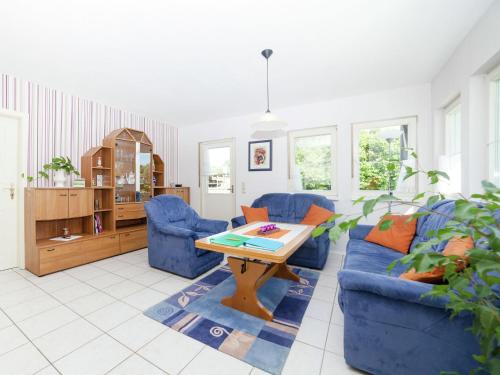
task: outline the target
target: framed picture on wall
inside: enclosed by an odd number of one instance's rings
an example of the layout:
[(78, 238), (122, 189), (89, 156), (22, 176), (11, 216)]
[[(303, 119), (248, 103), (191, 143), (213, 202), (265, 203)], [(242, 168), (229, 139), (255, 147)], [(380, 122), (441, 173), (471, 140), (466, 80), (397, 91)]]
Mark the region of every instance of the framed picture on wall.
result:
[(250, 141), (248, 145), (248, 171), (272, 171), (272, 140), (262, 140), (260, 141)]

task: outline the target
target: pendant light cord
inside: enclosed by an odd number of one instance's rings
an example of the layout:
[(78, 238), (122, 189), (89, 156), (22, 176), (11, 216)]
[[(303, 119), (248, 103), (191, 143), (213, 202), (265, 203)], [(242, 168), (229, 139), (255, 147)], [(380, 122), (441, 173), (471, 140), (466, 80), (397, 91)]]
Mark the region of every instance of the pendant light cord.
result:
[(269, 102), (269, 63), (269, 58), (266, 58), (266, 80), (267, 98), (267, 110), (266, 112), (270, 113)]

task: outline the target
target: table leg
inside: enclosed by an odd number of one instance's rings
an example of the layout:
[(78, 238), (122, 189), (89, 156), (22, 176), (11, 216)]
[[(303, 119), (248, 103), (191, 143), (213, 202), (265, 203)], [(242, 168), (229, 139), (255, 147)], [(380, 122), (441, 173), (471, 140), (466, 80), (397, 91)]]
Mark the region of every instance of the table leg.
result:
[(298, 275), (291, 271), (291, 270), (287, 265), (286, 263), (281, 263), (278, 265), (278, 269), (274, 275), (275, 277), (285, 279), (293, 281), (298, 282), (300, 281), (300, 277)]
[(275, 268), (266, 264), (237, 258), (229, 257), (228, 262), (234, 276), (236, 284), (236, 288), (235, 292), (232, 296), (223, 298), (221, 302), (224, 305), (263, 319), (271, 321), (274, 315), (258, 300), (257, 293), (258, 288), (271, 276)]

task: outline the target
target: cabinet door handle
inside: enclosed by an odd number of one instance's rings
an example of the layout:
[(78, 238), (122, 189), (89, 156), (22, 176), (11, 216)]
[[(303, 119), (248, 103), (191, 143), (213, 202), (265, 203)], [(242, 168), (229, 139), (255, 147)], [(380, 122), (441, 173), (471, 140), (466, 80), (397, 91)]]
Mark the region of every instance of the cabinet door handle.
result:
[(123, 216), (124, 215), (119, 215), (116, 217), (122, 218)]
[(51, 249), (46, 250), (49, 252), (56, 250), (55, 249), (55, 248), (51, 248)]
[(122, 207), (119, 207), (118, 210), (124, 210), (126, 208)]
[(115, 237), (117, 236), (111, 236), (108, 238), (113, 239), (117, 238)]
[(126, 237), (130, 236), (130, 233), (126, 233), (125, 232), (124, 237)]
[(59, 196), (64, 197), (68, 196), (66, 195), (68, 194), (59, 194)]
[(73, 197), (79, 195), (75, 193), (69, 195)]

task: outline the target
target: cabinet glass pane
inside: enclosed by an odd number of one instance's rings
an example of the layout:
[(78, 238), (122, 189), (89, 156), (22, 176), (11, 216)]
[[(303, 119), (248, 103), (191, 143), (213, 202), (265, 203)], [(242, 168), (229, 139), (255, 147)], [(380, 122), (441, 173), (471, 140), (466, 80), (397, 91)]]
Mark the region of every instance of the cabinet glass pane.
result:
[(152, 151), (151, 146), (140, 143), (138, 145), (138, 150), (139, 180), (137, 181), (136, 192), (136, 201), (149, 201), (152, 196), (152, 188), (151, 184), (152, 180)]
[(116, 140), (115, 157), (115, 172), (116, 202), (120, 203), (131, 202), (135, 202), (136, 182), (136, 142), (132, 141), (128, 141)]

